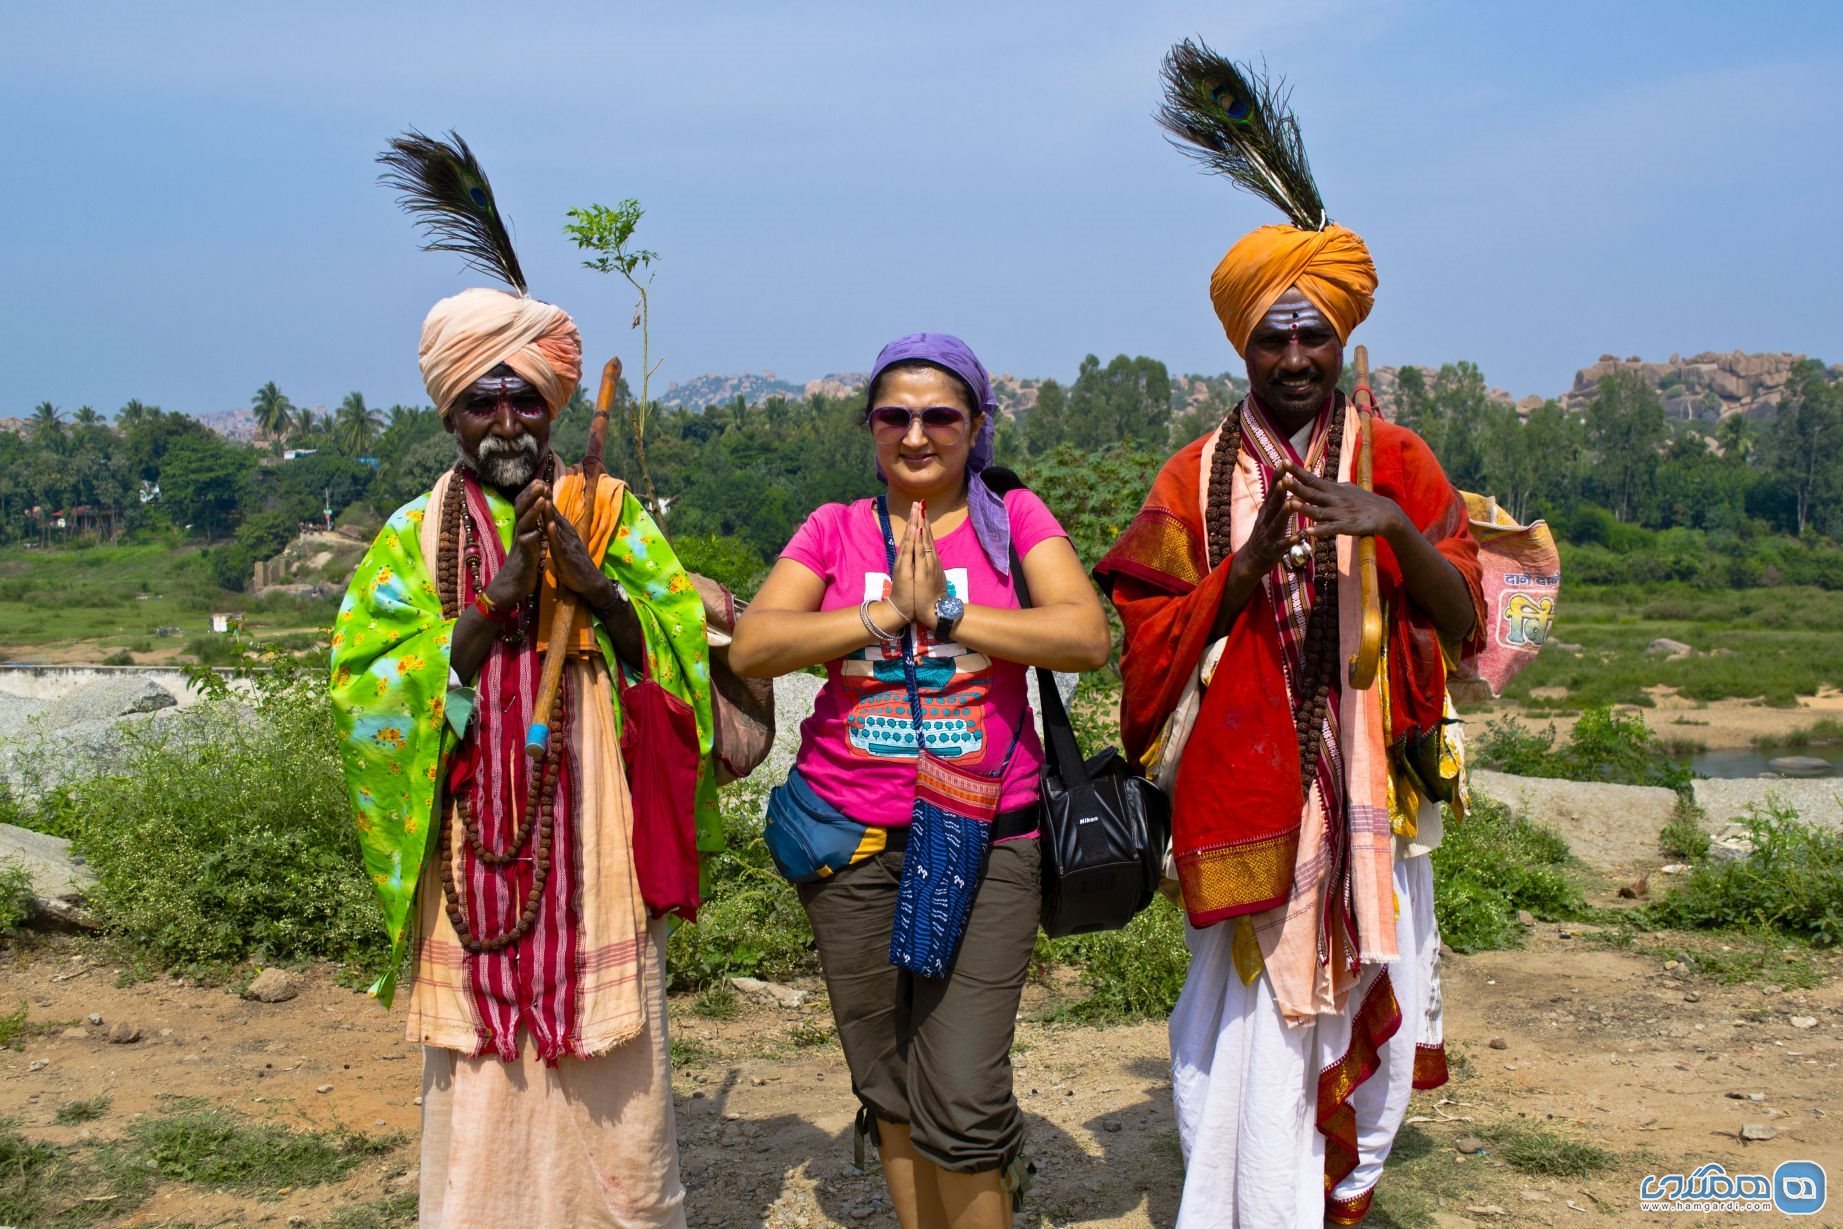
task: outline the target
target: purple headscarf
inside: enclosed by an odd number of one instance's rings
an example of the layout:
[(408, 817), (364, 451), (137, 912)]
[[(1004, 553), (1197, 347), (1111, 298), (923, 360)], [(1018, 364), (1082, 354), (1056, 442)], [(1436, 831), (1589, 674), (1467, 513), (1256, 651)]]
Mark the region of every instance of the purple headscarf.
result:
[[(976, 537), (993, 568), (1002, 576), (1010, 576), (1010, 534), (1008, 518), (1002, 498), (988, 487), (979, 475), (992, 463), (996, 430), (997, 404), (988, 373), (966, 343), (951, 334), (924, 332), (905, 335), (888, 343), (877, 356), (867, 390), (867, 397), (886, 368), (904, 361), (921, 360), (937, 365), (960, 377), (972, 391), (982, 416), (979, 434), (972, 444), (967, 461), (967, 509)], [(887, 476), (878, 464), (878, 477), (887, 483)]]

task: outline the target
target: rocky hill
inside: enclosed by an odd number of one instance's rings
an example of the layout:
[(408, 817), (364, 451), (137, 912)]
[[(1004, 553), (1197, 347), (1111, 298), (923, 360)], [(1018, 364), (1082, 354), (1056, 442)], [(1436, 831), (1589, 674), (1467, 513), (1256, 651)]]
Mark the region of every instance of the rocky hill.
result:
[(739, 396), (752, 405), (776, 396), (793, 399), (803, 396), (803, 387), (778, 378), (772, 370), (759, 373), (745, 373), (730, 375), (711, 372), (682, 383), (673, 382), (658, 399), (663, 404), (696, 410), (733, 401)]
[(1674, 353), (1665, 363), (1647, 363), (1636, 355), (1623, 359), (1605, 353), (1592, 365), (1577, 372), (1572, 388), (1559, 399), (1569, 412), (1584, 411), (1595, 395), (1601, 378), (1621, 370), (1634, 372), (1662, 395), (1669, 418), (1711, 424), (1736, 412), (1757, 420), (1773, 418), (1793, 368), (1806, 356), (1788, 353), (1747, 354), (1738, 350), (1730, 353), (1701, 353), (1685, 358)]

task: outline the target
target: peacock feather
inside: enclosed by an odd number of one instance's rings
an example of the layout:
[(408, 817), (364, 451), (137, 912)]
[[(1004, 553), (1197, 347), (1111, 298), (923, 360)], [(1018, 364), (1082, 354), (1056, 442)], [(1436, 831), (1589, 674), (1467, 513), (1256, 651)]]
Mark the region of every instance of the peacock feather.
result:
[(1321, 230), (1330, 222), (1311, 172), (1297, 121), (1289, 107), (1290, 94), (1282, 80), (1270, 81), (1265, 71), (1225, 59), (1200, 42), (1184, 41), (1173, 47), (1162, 63), (1166, 99), (1155, 117), (1173, 145), (1212, 172), (1224, 175), (1243, 188), (1273, 203), (1300, 229)]
[(445, 142), (412, 130), (390, 141), (388, 149), (375, 160), (389, 169), (379, 176), (379, 184), (399, 190), (398, 203), (414, 218), (428, 240), (423, 250), (457, 252), (470, 268), (505, 282), (523, 295), (529, 292), (504, 219), (497, 207), (489, 181), (465, 141), (451, 130)]

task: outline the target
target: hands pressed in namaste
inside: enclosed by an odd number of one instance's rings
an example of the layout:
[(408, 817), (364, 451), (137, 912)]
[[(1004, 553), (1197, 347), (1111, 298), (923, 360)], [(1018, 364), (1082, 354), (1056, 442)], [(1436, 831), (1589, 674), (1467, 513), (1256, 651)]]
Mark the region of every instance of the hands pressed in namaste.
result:
[(907, 622), (918, 622), (931, 629), (934, 625), (934, 605), (947, 591), (945, 572), (941, 565), (923, 501), (917, 500), (911, 506), (905, 532), (898, 545), (891, 583), (890, 602)]
[(538, 479), (527, 484), (515, 501), (515, 522), (512, 546), (505, 563), (488, 586), (488, 598), (498, 604), (511, 605), (529, 596), (536, 589), (545, 562), (546, 546), (562, 587), (575, 593), (599, 610), (612, 595), (612, 584), (590, 560), (586, 547), (570, 521), (556, 515), (548, 484)]
[(522, 601), (535, 591), (541, 574), (543, 558), (543, 521), (549, 507), (548, 486), (541, 481), (532, 481), (520, 492), (514, 503), (515, 519), (512, 543), (505, 562), (487, 585), (486, 596), (497, 606), (510, 606)]

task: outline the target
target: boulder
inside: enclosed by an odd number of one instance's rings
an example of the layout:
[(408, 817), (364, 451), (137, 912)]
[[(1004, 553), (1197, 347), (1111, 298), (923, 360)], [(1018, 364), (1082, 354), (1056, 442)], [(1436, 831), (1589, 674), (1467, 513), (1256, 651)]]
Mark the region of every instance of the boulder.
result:
[(177, 701), (171, 692), (145, 676), (126, 674), (83, 685), (45, 706), (41, 719), (46, 728), (55, 730), (85, 722), (109, 720), (174, 707)]
[(1785, 776), (1803, 778), (1829, 777), (1836, 771), (1830, 762), (1821, 758), (1809, 756), (1781, 756), (1768, 761), (1768, 768)]
[(1646, 648), (1646, 653), (1659, 654), (1666, 654), (1672, 657), (1687, 656), (1693, 652), (1691, 646), (1670, 638), (1658, 638), (1649, 643)]
[(96, 874), (71, 853), (69, 840), (6, 824), (0, 824), (0, 863), (16, 862), (23, 865), (30, 876), (35, 913), (33, 925), (46, 923), (60, 928), (96, 929), (98, 924), (84, 906), (86, 896), (96, 883)]
[(1516, 776), (1477, 768), (1470, 773), (1472, 792), (1504, 803), (1533, 822), (1549, 827), (1564, 837), (1574, 854), (1597, 869), (1608, 870), (1655, 866), (1658, 858), (1658, 834), (1674, 815), (1678, 795), (1663, 788)]
[(294, 973), (278, 968), (267, 968), (251, 981), (243, 994), (246, 998), (265, 1003), (280, 1003), (296, 997), (301, 990), (301, 981)]

